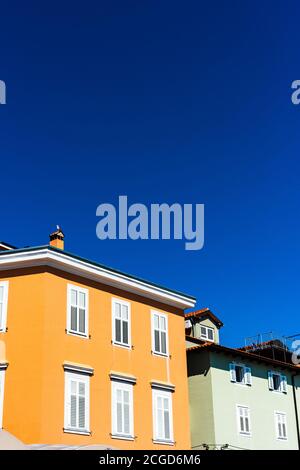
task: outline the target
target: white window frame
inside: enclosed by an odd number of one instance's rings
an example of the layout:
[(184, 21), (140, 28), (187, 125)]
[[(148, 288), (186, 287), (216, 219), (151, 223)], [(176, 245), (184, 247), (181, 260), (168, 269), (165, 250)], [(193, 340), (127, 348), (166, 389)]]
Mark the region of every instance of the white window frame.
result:
[[(169, 355), (169, 336), (168, 319), (168, 315), (159, 311), (151, 310), (151, 328), (152, 348), (152, 352), (154, 355), (168, 357)], [(154, 318), (156, 315), (160, 318), (164, 318), (165, 319), (166, 331), (165, 329), (166, 337), (166, 352), (164, 353), (160, 351), (156, 351), (155, 348), (155, 331), (154, 324), (155, 326)], [(161, 331), (163, 330), (158, 330)]]
[[(153, 424), (153, 439), (154, 443), (169, 444), (174, 444), (173, 418), (172, 392), (164, 390), (156, 389), (152, 389), (152, 402)], [(168, 439), (163, 436), (159, 436), (158, 427), (158, 415), (157, 404), (158, 398), (168, 399), (169, 403), (169, 422), (170, 438)]]
[(3, 288), (3, 293), (2, 312), (2, 317), (0, 320), (0, 332), (6, 332), (7, 322), (8, 299), (8, 294), (9, 282), (7, 281), (1, 281), (0, 283), (0, 287)]
[[(285, 412), (275, 411), (274, 412), (275, 425), (276, 439), (282, 441), (286, 441), (288, 440), (287, 421), (287, 416)], [(286, 436), (280, 436), (279, 429), (279, 424), (284, 424), (285, 426), (285, 428)], [(282, 423), (281, 418), (283, 418), (283, 422)]]
[[(271, 370), (269, 371), (268, 372), (268, 382), (269, 390), (275, 393), (283, 394), (287, 394), (287, 379), (286, 375), (279, 373), (281, 372)], [(278, 376), (280, 381), (280, 388), (277, 390), (274, 389), (274, 381), (273, 377), (274, 375)]]
[[(69, 433), (90, 435), (90, 376), (85, 374), (79, 374), (71, 372), (65, 372), (65, 381), (64, 416), (64, 431)], [(85, 384), (85, 391), (86, 389), (85, 398), (85, 427), (81, 428), (78, 426), (75, 427), (71, 425), (71, 382), (72, 380), (77, 382), (81, 382)]]
[[(114, 298), (112, 300), (112, 344), (126, 348), (130, 348), (132, 347), (131, 340), (131, 303), (122, 299)], [(122, 323), (122, 306), (126, 306), (127, 307), (128, 315), (128, 343), (124, 343), (123, 341), (117, 341), (116, 338), (115, 317), (116, 311), (115, 307), (117, 303), (121, 305), (121, 325)], [(122, 327), (121, 330), (122, 332)]]
[(3, 425), (3, 418), (4, 400), (4, 395), (5, 377), (5, 371), (4, 369), (0, 369), (0, 429), (2, 429)]
[[(199, 325), (200, 329), (200, 338), (206, 341), (214, 342), (215, 340), (215, 332), (214, 328), (210, 327), (207, 326), (200, 323)], [(208, 330), (212, 331), (212, 334), (213, 338), (211, 339), (208, 338)], [(206, 331), (206, 335), (204, 336), (202, 335), (201, 328), (204, 328)]]
[[(134, 414), (133, 391), (134, 384), (117, 381), (111, 381), (111, 409), (112, 431), (112, 437), (121, 439), (126, 440), (134, 440)], [(123, 391), (129, 392), (129, 434), (122, 431), (118, 433), (117, 422), (117, 391), (125, 392)], [(122, 402), (122, 415), (124, 410), (123, 406), (124, 404)]]
[[(82, 287), (77, 285), (69, 284), (67, 286), (67, 333), (71, 335), (79, 336), (84, 338), (88, 338), (89, 336), (88, 328), (89, 320), (89, 293), (88, 289)], [(72, 290), (76, 290), (77, 294), (81, 293), (85, 294), (85, 303), (86, 301), (85, 310), (85, 333), (79, 332), (79, 324), (78, 326), (78, 330), (72, 330), (71, 327), (71, 292)]]
[[(238, 433), (240, 436), (251, 437), (252, 433), (251, 428), (251, 423), (250, 410), (249, 406), (245, 405), (237, 404), (236, 407), (236, 413), (237, 425), (237, 429)], [(248, 414), (247, 419), (248, 417), (248, 422), (249, 432), (245, 431), (244, 432), (241, 428), (240, 417), (240, 409), (242, 409), (247, 410)], [(245, 418), (244, 415), (243, 418)]]
[[(236, 385), (247, 386), (251, 386), (252, 384), (252, 372), (251, 368), (244, 364), (243, 363), (231, 362), (229, 364), (230, 378), (231, 382), (235, 383)], [(243, 368), (244, 372), (243, 377), (243, 381), (241, 382), (237, 382), (236, 377), (236, 372), (234, 368), (234, 374), (232, 368), (233, 367), (239, 367)]]

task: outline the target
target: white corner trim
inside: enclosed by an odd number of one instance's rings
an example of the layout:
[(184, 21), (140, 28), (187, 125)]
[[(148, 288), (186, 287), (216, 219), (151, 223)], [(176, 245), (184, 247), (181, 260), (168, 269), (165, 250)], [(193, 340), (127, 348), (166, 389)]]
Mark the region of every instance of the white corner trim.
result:
[(22, 252), (6, 252), (0, 256), (0, 270), (13, 269), (19, 268), (45, 265), (60, 269), (66, 272), (90, 279), (149, 298), (154, 299), (173, 306), (185, 309), (195, 306), (196, 301), (193, 299), (184, 295), (170, 291), (161, 287), (150, 284), (145, 281), (134, 279), (124, 274), (115, 272), (107, 268), (96, 266), (86, 261), (74, 258), (67, 254), (53, 251), (48, 248), (43, 248), (35, 250)]

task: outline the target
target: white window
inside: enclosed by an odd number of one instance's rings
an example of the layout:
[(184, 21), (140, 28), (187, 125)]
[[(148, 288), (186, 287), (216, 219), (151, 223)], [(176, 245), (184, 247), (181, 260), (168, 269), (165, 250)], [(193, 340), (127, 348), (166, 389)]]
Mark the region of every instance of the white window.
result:
[(0, 370), (0, 430), (2, 427), (3, 410), (4, 396), (4, 386), (5, 374), (5, 370)]
[(112, 435), (117, 437), (133, 439), (134, 435), (134, 428), (133, 405), (133, 384), (121, 383), (113, 380), (112, 385)]
[(8, 281), (4, 281), (0, 282), (0, 332), (5, 332), (6, 330), (7, 309), (8, 297)]
[(250, 416), (250, 411), (248, 407), (246, 406), (237, 405), (237, 416), (238, 430), (239, 434), (243, 435), (247, 435), (249, 436), (251, 435)]
[(287, 429), (286, 418), (286, 414), (281, 412), (275, 412), (275, 423), (276, 435), (277, 439), (283, 440), (287, 440)]
[(244, 385), (252, 385), (252, 379), (251, 368), (246, 366), (242, 364), (232, 363), (230, 363), (229, 366), (230, 374), (230, 378), (231, 382), (232, 382)]
[(76, 334), (87, 337), (88, 335), (88, 290), (80, 287), (68, 284), (68, 295), (67, 318), (67, 329), (68, 333)]
[(89, 433), (89, 416), (90, 412), (89, 407), (90, 381), (90, 377), (86, 375), (73, 373), (69, 372), (65, 372), (65, 420), (64, 429), (67, 431), (71, 431), (81, 433)]
[(130, 309), (130, 303), (123, 301), (124, 300), (112, 299), (112, 329), (113, 343), (119, 345), (127, 347), (131, 347), (131, 325), (130, 318), (131, 314)]
[(268, 374), (268, 382), (269, 388), (270, 390), (282, 393), (287, 393), (287, 379), (285, 375), (281, 374), (278, 372), (269, 371)]
[(206, 326), (200, 325), (200, 335), (201, 339), (214, 342), (214, 329)]
[(153, 353), (168, 356), (168, 320), (167, 315), (158, 312), (152, 311), (151, 321), (152, 323), (152, 349)]
[(152, 392), (153, 396), (153, 421), (154, 437), (154, 441), (165, 442), (173, 442), (173, 428), (172, 405), (172, 393), (168, 391), (162, 391), (154, 389)]

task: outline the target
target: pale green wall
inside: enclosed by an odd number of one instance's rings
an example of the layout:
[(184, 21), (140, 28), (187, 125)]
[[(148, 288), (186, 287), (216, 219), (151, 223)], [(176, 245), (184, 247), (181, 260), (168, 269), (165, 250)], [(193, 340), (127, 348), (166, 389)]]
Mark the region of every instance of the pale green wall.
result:
[[(269, 365), (252, 361), (247, 364), (243, 358), (232, 357), (219, 353), (205, 351), (206, 359), (208, 372), (206, 377), (203, 373), (202, 361), (201, 356), (205, 353), (201, 351), (188, 354), (189, 374), (190, 403), (192, 423), (191, 429), (192, 435), (192, 442), (197, 444), (203, 442), (217, 444), (229, 444), (233, 446), (249, 449), (298, 449), (296, 426), (291, 378), (291, 372), (287, 370), (281, 370), (287, 377), (288, 386), (287, 394), (278, 393), (270, 391), (268, 387), (268, 371), (273, 368)], [(232, 360), (243, 363), (252, 369), (252, 386), (245, 386), (230, 382), (229, 369), (229, 364)], [(248, 406), (250, 410), (251, 426), (252, 432), (251, 437), (239, 435), (237, 428), (236, 404)], [(287, 418), (288, 441), (280, 441), (276, 439), (274, 411), (286, 412)], [(297, 378), (297, 398), (300, 403), (300, 378)], [(192, 417), (193, 413), (197, 414), (196, 419)], [(196, 377), (197, 373), (201, 373), (201, 377)], [(300, 418), (300, 405), (298, 405), (299, 414)]]
[(200, 338), (201, 333), (200, 331), (201, 325), (206, 326), (207, 326), (214, 329), (214, 342), (218, 344), (219, 342), (219, 330), (215, 324), (208, 318), (206, 318), (197, 323), (193, 326), (194, 330), (194, 336), (198, 338)]
[(204, 443), (211, 443), (215, 442), (214, 429), (213, 410), (211, 376), (211, 370), (209, 366), (209, 353), (205, 351), (201, 354), (192, 354), (188, 355), (189, 359), (188, 364), (189, 388), (190, 415), (191, 437), (192, 448)]

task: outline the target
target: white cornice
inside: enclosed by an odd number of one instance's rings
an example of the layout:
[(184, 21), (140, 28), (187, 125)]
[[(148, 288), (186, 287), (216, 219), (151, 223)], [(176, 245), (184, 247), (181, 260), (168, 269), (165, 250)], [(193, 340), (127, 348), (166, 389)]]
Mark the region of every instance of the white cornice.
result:
[(85, 260), (76, 258), (71, 255), (62, 252), (54, 251), (46, 247), (40, 249), (16, 252), (9, 252), (1, 254), (0, 259), (0, 271), (27, 267), (42, 266), (46, 265), (73, 274), (83, 277), (133, 293), (170, 305), (184, 309), (194, 307), (195, 300), (182, 294), (167, 290), (162, 287), (153, 285), (144, 281), (130, 277), (125, 274), (119, 273), (104, 267), (92, 264)]

